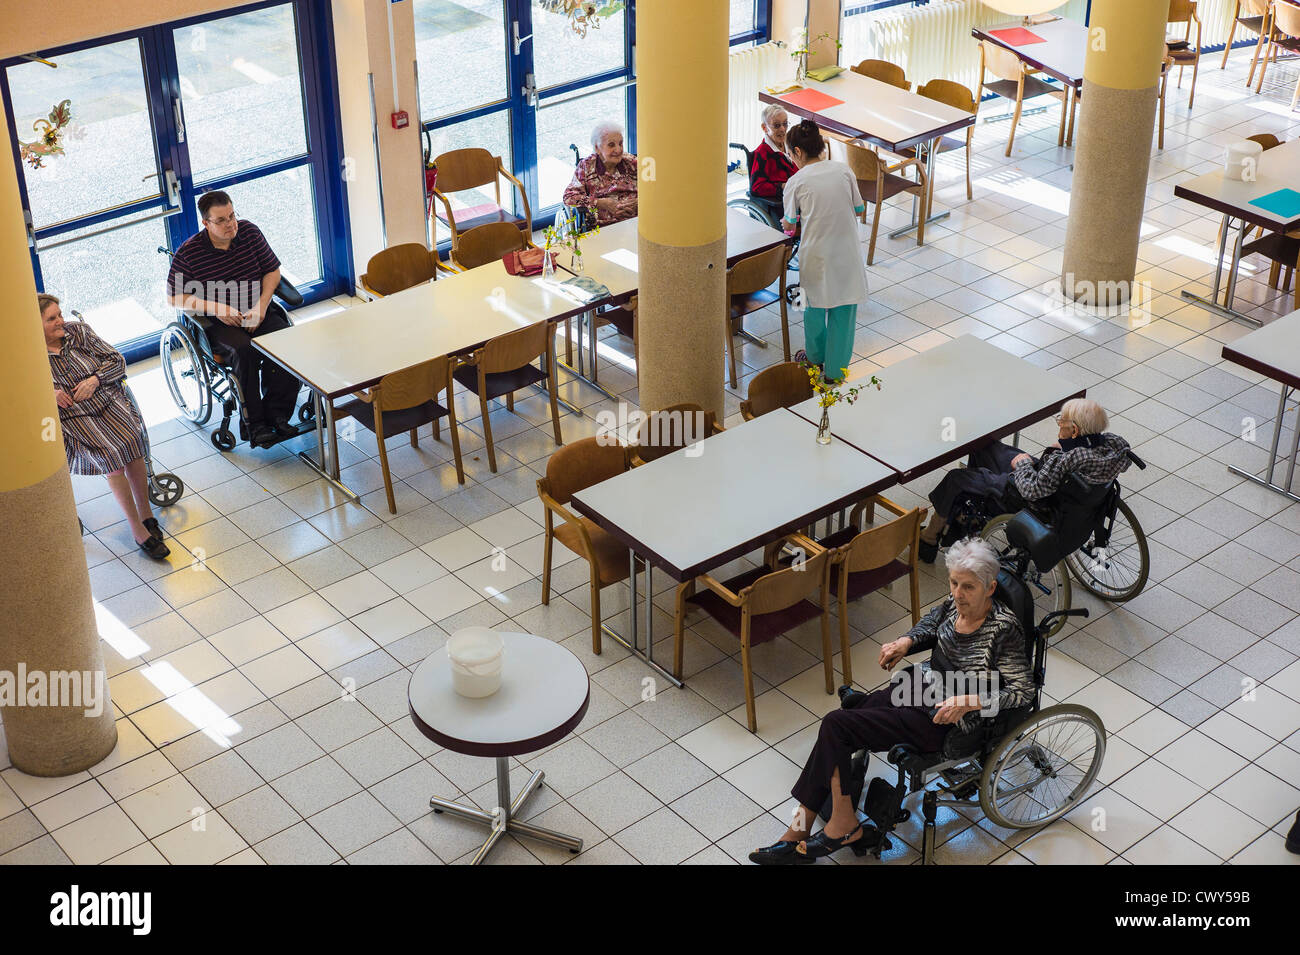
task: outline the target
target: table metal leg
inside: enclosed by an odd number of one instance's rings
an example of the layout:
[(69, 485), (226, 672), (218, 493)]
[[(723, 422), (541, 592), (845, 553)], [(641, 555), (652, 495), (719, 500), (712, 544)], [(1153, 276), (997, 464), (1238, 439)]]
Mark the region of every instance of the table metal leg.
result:
[[(917, 147), (919, 153), (924, 156), (924, 163), (926, 171), (927, 189), (933, 190), (933, 175), (937, 142), (922, 144)], [(913, 195), (913, 202), (912, 221), (908, 226), (895, 230), (889, 234), (889, 238), (899, 238), (916, 230), (919, 224), (920, 197)], [(926, 225), (948, 218), (951, 213), (946, 210), (937, 214), (931, 214), (926, 220)]]
[(1293, 501), (1300, 502), (1300, 496), (1293, 491), (1293, 480), (1300, 451), (1300, 408), (1297, 409), (1297, 419), (1291, 447), (1287, 477), (1284, 485), (1275, 484), (1274, 480), (1284, 416), (1288, 399), (1292, 393), (1292, 389), (1286, 385), (1281, 385), (1280, 395), (1273, 439), (1270, 450), (1269, 463), (1264, 477), (1262, 478), (1235, 466), (1229, 466), (1230, 472), (1276, 492)]
[(653, 592), (652, 569), (649, 560), (641, 560), (646, 577), (644, 592), (644, 621), (647, 650), (642, 651), (639, 646), (638, 608), (637, 604), (639, 589), (637, 582), (637, 555), (629, 548), (630, 641), (604, 623), (600, 624), (602, 633), (626, 648), (674, 686), (681, 687), (685, 684), (653, 660), (653, 629)]
[[(563, 363), (559, 362), (556, 350), (554, 337), (552, 335), (549, 356), (549, 360), (554, 368), (567, 367)], [(583, 412), (577, 407), (569, 403), (557, 394), (556, 399), (557, 403), (580, 417), (583, 416)], [(548, 393), (547, 387), (542, 383), (537, 383), (535, 386), (544, 394)], [(558, 372), (555, 377), (558, 386)]]
[(1234, 299), (1243, 243), (1250, 226), (1249, 222), (1242, 219), (1235, 239), (1228, 273), (1224, 304), (1220, 306), (1218, 299), (1222, 278), (1228, 233), (1232, 227), (1232, 218), (1225, 215), (1221, 232), (1212, 295), (1208, 299), (1185, 289), (1180, 293), (1182, 297), (1199, 305), (1212, 313), (1256, 327), (1262, 327), (1262, 321), (1232, 309)]
[[(558, 367), (564, 369), (612, 400), (617, 401), (621, 399), (600, 385), (596, 379), (596, 351), (597, 345), (594, 327), (594, 310), (590, 310), (579, 317), (577, 324), (578, 330), (577, 357), (578, 364), (575, 368), (563, 362), (558, 362)], [(586, 355), (589, 355), (592, 370), (589, 377), (585, 369)], [(583, 327), (585, 323), (587, 327), (584, 338)], [(586, 341), (586, 352), (584, 352), (584, 340)]]
[(315, 455), (301, 450), (298, 454), (299, 458), (320, 476), (346, 495), (349, 500), (359, 501), (359, 495), (341, 482), (339, 464), (337, 439), (332, 404), (328, 399), (323, 400), (318, 393), (313, 392), (313, 405), (315, 413), (317, 447)]
[(583, 844), (581, 839), (517, 820), (516, 815), (530, 796), (541, 786), (544, 776), (542, 770), (535, 771), (518, 795), (511, 799), (509, 775), (509, 761), (507, 757), (496, 757), (498, 804), (495, 811), (491, 813), (436, 797), (430, 797), (430, 805), (436, 814), (445, 813), (486, 825), (491, 830), (486, 840), (476, 853), (471, 864), (479, 866), (506, 831), (566, 849), (575, 854), (581, 851)]

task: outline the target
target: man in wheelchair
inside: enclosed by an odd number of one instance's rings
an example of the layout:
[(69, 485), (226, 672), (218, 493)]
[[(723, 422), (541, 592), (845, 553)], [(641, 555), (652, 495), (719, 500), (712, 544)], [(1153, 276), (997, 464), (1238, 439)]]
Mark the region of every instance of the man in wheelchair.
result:
[(184, 242), (173, 256), (167, 280), (168, 299), (174, 307), (206, 317), (205, 329), (211, 348), (233, 369), (242, 391), (250, 444), (268, 447), (299, 432), (290, 421), (301, 384), (295, 376), (259, 353), (252, 347), (252, 338), (288, 327), (290, 323), (282, 307), (271, 300), (280, 281), (280, 263), (260, 229), (250, 221), (236, 219), (231, 197), (221, 190), (203, 194), (197, 202), (204, 229)]
[[(956, 542), (945, 554), (951, 595), (931, 610), (904, 636), (882, 647), (878, 664), (887, 671), (913, 651), (931, 650), (930, 661), (904, 671), (907, 679), (894, 678), (889, 686), (868, 694), (846, 694), (844, 707), (822, 718), (818, 739), (792, 792), (799, 805), (792, 824), (775, 844), (751, 852), (749, 860), (762, 865), (809, 864), (846, 846), (859, 856), (876, 847), (882, 835), (875, 827), (861, 824), (856, 813), (853, 778), (865, 772), (865, 765), (851, 765), (855, 752), (886, 751), (898, 744), (908, 744), (923, 752), (973, 749), (968, 743), (982, 733), (980, 716), (1024, 712), (1035, 701), (1037, 689), (1020, 620), (1012, 610), (994, 598), (1000, 566), (994, 547), (977, 537)], [(828, 822), (815, 836), (811, 833), (812, 821), (828, 800), (832, 803)], [(947, 695), (949, 688), (963, 684), (980, 692)], [(924, 683), (924, 694), (915, 692)]]
[(1027, 506), (1044, 514), (1052, 512), (1054, 496), (1073, 473), (1092, 486), (1108, 485), (1130, 466), (1129, 444), (1117, 435), (1105, 432), (1109, 419), (1099, 403), (1085, 398), (1065, 402), (1056, 418), (1059, 429), (1058, 441), (1045, 449), (1040, 459), (1002, 442), (993, 443), (972, 453), (967, 467), (950, 470), (929, 495), (935, 511), (929, 524), (920, 533), (919, 558), (933, 564), (941, 539), (951, 540), (981, 531), (982, 526), (964, 526), (957, 519), (967, 502), (980, 501), (979, 513), (986, 517), (1020, 510)]

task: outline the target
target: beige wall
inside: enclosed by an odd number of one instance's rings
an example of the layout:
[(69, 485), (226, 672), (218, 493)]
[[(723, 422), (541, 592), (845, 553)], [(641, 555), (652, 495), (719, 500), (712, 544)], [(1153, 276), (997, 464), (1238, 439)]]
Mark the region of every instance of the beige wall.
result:
[(833, 41), (839, 37), (842, 6), (841, 0), (774, 0), (771, 17), (771, 39), (790, 43), (796, 32), (806, 27), (811, 38), (823, 33), (829, 33), (832, 39), (821, 41), (815, 45), (809, 57), (809, 67), (838, 63), (838, 51)]

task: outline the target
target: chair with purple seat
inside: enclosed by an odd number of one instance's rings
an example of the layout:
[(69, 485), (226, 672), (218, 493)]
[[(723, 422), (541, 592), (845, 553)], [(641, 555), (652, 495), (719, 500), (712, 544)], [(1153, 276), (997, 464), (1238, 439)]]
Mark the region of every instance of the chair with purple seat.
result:
[[(684, 653), (684, 620), (688, 602), (716, 620), (740, 641), (748, 726), (750, 732), (756, 732), (755, 701), (750, 647), (770, 641), (806, 622), (820, 617), (826, 692), (831, 695), (835, 689), (828, 613), (829, 603), (828, 578), (830, 553), (800, 535), (791, 535), (766, 546), (764, 565), (722, 582), (706, 574), (680, 584), (676, 591), (674, 643), (674, 675), (681, 679)], [(798, 561), (783, 567), (776, 560), (787, 542), (803, 553)], [(701, 582), (708, 589), (697, 594), (694, 587)]]

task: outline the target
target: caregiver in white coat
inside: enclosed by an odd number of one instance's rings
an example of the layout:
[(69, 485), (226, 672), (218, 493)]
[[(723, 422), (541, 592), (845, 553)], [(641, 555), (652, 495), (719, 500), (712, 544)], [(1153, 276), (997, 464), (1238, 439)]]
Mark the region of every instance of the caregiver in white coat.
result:
[(784, 226), (788, 234), (800, 234), (800, 281), (804, 308), (805, 354), (807, 362), (824, 367), (823, 375), (829, 382), (844, 380), (852, 355), (858, 306), (867, 303), (867, 286), (858, 228), (859, 218), (865, 207), (855, 177), (847, 165), (825, 158), (827, 146), (816, 123), (807, 119), (788, 131), (786, 146), (798, 170), (786, 183), (784, 193)]

